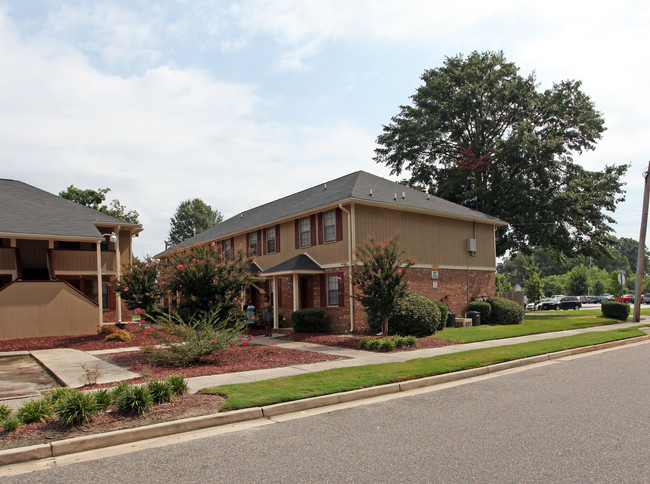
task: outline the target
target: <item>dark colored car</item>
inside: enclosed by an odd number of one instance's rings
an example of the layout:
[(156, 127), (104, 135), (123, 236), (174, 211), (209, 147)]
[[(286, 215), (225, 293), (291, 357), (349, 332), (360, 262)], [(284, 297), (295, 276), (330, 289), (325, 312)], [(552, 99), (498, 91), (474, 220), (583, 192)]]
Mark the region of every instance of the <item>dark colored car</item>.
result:
[(641, 297), (641, 302), (644, 304), (649, 304), (650, 302), (650, 293), (646, 294), (642, 294)]
[(572, 309), (576, 310), (582, 307), (582, 303), (581, 303), (579, 298), (575, 296), (565, 296), (559, 299), (559, 309)]
[(554, 298), (541, 302), (538, 306), (538, 310), (555, 310), (559, 309), (559, 302), (560, 298)]

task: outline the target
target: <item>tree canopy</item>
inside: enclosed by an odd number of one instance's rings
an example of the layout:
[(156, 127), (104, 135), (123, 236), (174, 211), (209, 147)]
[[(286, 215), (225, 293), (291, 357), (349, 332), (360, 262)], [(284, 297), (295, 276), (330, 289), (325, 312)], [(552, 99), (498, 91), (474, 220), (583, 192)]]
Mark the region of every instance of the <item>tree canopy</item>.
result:
[(66, 190), (59, 192), (59, 196), (66, 199), (104, 213), (118, 219), (136, 224), (139, 224), (138, 218), (139, 216), (138, 212), (134, 210), (129, 211), (116, 199), (112, 200), (109, 205), (103, 203), (106, 198), (106, 194), (112, 189), (108, 188), (99, 188), (98, 190), (86, 189), (80, 189), (71, 184)]
[(400, 107), (400, 111), (378, 136), (375, 160), (390, 167), (392, 175), (410, 171), (409, 185), (424, 187), (437, 196), (502, 219), (511, 224), (497, 230), (497, 252), (500, 256), (510, 250), (526, 251), (529, 246), (541, 246), (567, 256), (604, 254), (612, 241), (611, 215), (624, 197), (622, 178), (629, 165), (611, 165), (598, 172), (588, 171), (573, 161), (573, 157), (594, 148), (605, 129), (603, 117), (588, 96), (581, 91), (581, 81), (562, 81), (540, 92), (533, 73), (524, 78), (515, 64), (506, 60), (503, 52), (487, 52), (446, 58), (442, 67), (425, 71), (422, 77), (423, 83), (412, 97), (412, 105)]
[(223, 220), (223, 216), (218, 210), (214, 210), (207, 204), (198, 198), (190, 199), (186, 200), (180, 203), (170, 223), (169, 242), (172, 244), (177, 244), (215, 225)]

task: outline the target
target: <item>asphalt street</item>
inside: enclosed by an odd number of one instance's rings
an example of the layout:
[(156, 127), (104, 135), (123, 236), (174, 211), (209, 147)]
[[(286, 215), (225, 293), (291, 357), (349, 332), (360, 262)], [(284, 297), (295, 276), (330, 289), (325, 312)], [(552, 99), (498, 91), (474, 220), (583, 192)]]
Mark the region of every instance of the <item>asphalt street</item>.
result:
[(650, 483), (650, 343), (642, 343), (563, 359), (436, 389), (386, 398), (382, 401), (300, 418), (285, 418), (243, 430), (66, 465), (64, 460), (49, 462), (50, 469), (1, 478), (3, 483), (46, 482), (143, 483), (178, 482), (295, 483), (458, 482), (503, 483), (564, 482), (587, 483)]

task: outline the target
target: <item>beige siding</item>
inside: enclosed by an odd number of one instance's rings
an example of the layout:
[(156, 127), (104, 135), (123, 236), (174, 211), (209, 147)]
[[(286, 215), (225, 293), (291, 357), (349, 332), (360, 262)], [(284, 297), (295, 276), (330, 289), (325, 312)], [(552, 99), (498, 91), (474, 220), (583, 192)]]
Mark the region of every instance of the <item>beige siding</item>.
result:
[(361, 205), (355, 205), (356, 243), (362, 245), (371, 234), (379, 243), (394, 236), (399, 229), (401, 233), (400, 244), (407, 252), (407, 256), (413, 259), (419, 264), (461, 269), (469, 264), (470, 268), (494, 268), (496, 264), (494, 241), (494, 226), (490, 224), (476, 223), (477, 254), (474, 258), (467, 253), (467, 239), (474, 238), (474, 224), (470, 221), (455, 220), (442, 217)]
[[(52, 250), (52, 257), (54, 268), (56, 274), (82, 274), (97, 273), (97, 256), (96, 251), (68, 250)], [(116, 269), (115, 260), (115, 252), (111, 251), (101, 251), (102, 267), (102, 273), (114, 273)], [(125, 260), (124, 250), (121, 257)]]
[(35, 281), (15, 282), (0, 291), (0, 339), (10, 339), (44, 336), (90, 334), (96, 333), (98, 328), (98, 310), (96, 304), (63, 282)]

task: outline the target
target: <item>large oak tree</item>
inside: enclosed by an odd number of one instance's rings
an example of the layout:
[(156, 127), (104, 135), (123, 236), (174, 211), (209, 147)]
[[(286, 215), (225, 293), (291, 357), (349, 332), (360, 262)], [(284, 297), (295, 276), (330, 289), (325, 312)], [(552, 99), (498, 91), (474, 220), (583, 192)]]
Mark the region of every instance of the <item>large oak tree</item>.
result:
[(539, 90), (533, 73), (524, 78), (514, 63), (506, 61), (503, 52), (474, 52), (469, 55), (446, 58), (442, 67), (425, 71), (422, 77), (423, 83), (412, 97), (412, 105), (400, 107), (400, 111), (377, 138), (376, 161), (387, 165), (397, 175), (409, 170), (408, 185), (426, 188), (435, 195), (507, 221), (510, 225), (497, 230), (497, 251), (500, 256), (511, 249), (527, 251), (528, 247), (542, 246), (565, 256), (604, 254), (612, 242), (612, 215), (618, 202), (624, 200), (622, 177), (629, 165), (610, 165), (599, 172), (587, 171), (573, 159), (586, 150), (593, 150), (605, 129), (603, 117), (588, 96), (581, 91), (581, 81), (563, 81), (546, 90)]
[(175, 213), (170, 222), (169, 242), (173, 245), (177, 244), (219, 223), (223, 220), (222, 214), (217, 210), (213, 210), (211, 206), (207, 204), (198, 198), (182, 201), (177, 208)]

